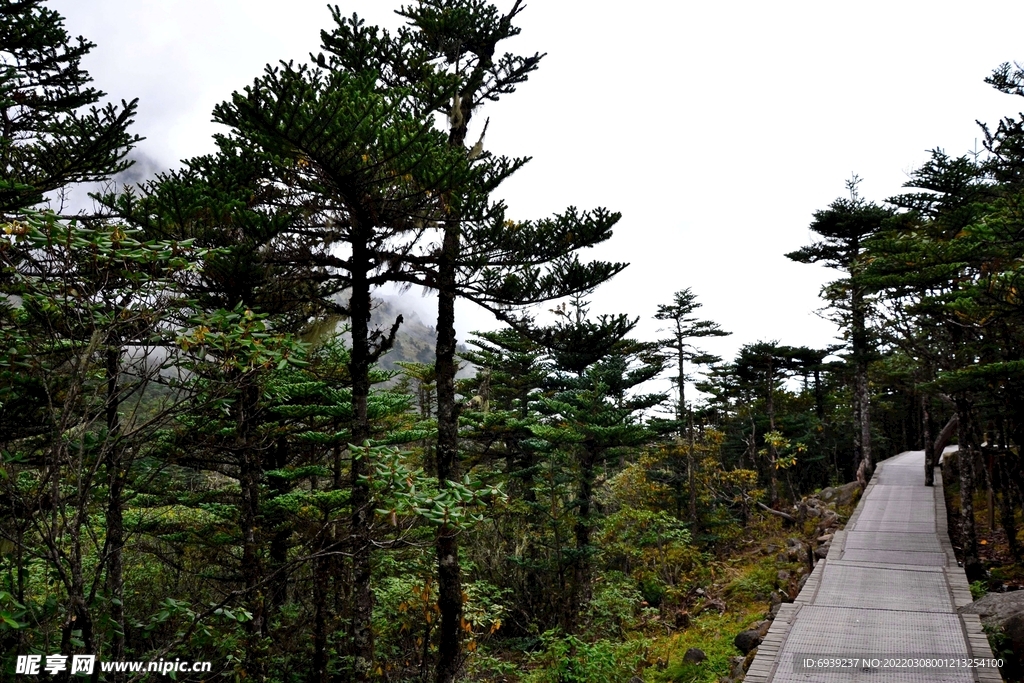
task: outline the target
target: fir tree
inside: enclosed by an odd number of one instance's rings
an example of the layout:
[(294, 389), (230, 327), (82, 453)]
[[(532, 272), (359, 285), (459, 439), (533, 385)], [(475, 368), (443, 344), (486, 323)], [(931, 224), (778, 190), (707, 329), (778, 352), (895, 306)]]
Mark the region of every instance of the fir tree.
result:
[(856, 190), (859, 180), (856, 176), (847, 183), (850, 192), (850, 199), (839, 198), (825, 210), (816, 212), (809, 229), (821, 236), (821, 240), (799, 250), (786, 254), (789, 259), (804, 263), (821, 263), (846, 273), (845, 277), (826, 286), (822, 293), (840, 312), (842, 324), (848, 331), (854, 375), (853, 407), (857, 429), (855, 433), (855, 458), (858, 479), (863, 485), (873, 470), (871, 443), (870, 394), (867, 375), (871, 352), (868, 322), (870, 303), (866, 297), (864, 285), (858, 276), (863, 268), (863, 254), (868, 239), (879, 231), (893, 212), (861, 198)]
[(103, 180), (129, 166), (126, 154), (140, 138), (127, 132), (136, 111), (137, 100), (96, 107), (105, 94), (90, 85), (92, 78), (79, 64), (95, 45), (81, 37), (73, 40), (63, 26), (63, 19), (58, 13), (43, 6), (42, 0), (1, 0), (0, 5), (0, 61), (3, 71), (0, 81), (0, 193), (0, 215), (9, 215), (42, 202), (45, 194), (77, 183)]
[(732, 334), (722, 329), (719, 324), (709, 320), (700, 320), (692, 314), (703, 305), (696, 301), (696, 295), (687, 288), (674, 293), (672, 304), (659, 304), (655, 319), (672, 322), (668, 332), (672, 335), (658, 342), (669, 352), (677, 368), (677, 374), (674, 378), (678, 393), (676, 409), (676, 419), (680, 424), (679, 428), (683, 430), (686, 417), (685, 384), (687, 377), (685, 373), (685, 362), (691, 362), (701, 365), (714, 363), (720, 360), (717, 356), (705, 353), (691, 345), (688, 340), (722, 336)]
[(642, 421), (642, 412), (662, 403), (666, 395), (638, 393), (635, 388), (658, 376), (665, 366), (656, 344), (631, 340), (627, 336), (638, 321), (622, 315), (589, 317), (586, 303), (575, 297), (571, 304), (559, 309), (559, 320), (545, 331), (554, 366), (550, 384), (554, 391), (551, 397), (541, 401), (541, 411), (549, 417), (547, 423), (535, 429), (536, 434), (568, 453), (576, 480), (574, 535), (575, 546), (569, 554), (572, 580), (562, 626), (571, 632), (579, 627), (580, 616), (590, 603), (592, 584), (591, 568), (595, 551), (591, 537), (595, 524), (595, 483), (602, 468), (625, 448), (643, 443), (653, 435)]
[[(469, 126), (483, 104), (511, 93), (537, 68), (542, 55), (523, 56), (498, 53), (499, 44), (521, 33), (513, 23), (525, 6), (519, 0), (504, 14), (482, 0), (430, 0), (398, 10), (410, 25), (396, 36), (363, 25), (357, 18), (343, 19), (335, 9), (336, 30), (322, 36), (332, 67), (352, 71), (373, 68), (386, 87), (407, 87), (447, 123), (448, 146), (464, 155), (477, 171), (476, 179), (445, 196), (443, 210), (430, 218), (439, 233), (433, 245), (419, 254), (395, 254), (395, 260), (408, 264), (405, 280), (438, 292), (438, 334), (436, 352), (438, 436), (436, 454), (438, 476), (443, 485), (461, 477), (458, 443), (458, 405), (455, 389), (456, 356), (455, 301), (461, 297), (477, 303), (509, 323), (525, 325), (513, 312), (518, 307), (589, 291), (621, 270), (625, 265), (603, 262), (581, 263), (577, 252), (608, 239), (620, 215), (601, 209), (583, 213), (574, 208), (547, 220), (517, 222), (506, 219), (504, 204), (490, 198), (499, 185), (528, 160), (493, 156), (484, 150), (485, 123), (475, 144), (469, 145)], [(435, 681), (448, 683), (456, 677), (461, 661), (462, 582), (456, 530), (441, 528), (437, 540), (440, 631)], [(448, 78), (443, 100), (427, 84), (438, 71)]]

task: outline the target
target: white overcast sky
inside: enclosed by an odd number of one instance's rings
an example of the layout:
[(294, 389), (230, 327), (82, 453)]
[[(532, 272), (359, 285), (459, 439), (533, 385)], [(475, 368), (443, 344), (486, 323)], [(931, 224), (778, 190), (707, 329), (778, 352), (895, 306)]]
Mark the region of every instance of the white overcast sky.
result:
[[(845, 193), (844, 182), (853, 172), (862, 177), (861, 195), (880, 201), (893, 194), (935, 146), (957, 155), (972, 149), (980, 133), (974, 120), (992, 122), (1023, 109), (1021, 100), (995, 92), (982, 81), (1002, 61), (1024, 60), (1024, 2), (711, 2), (532, 0), (518, 22), (523, 32), (506, 47), (521, 53), (549, 53), (529, 82), (486, 113), (492, 118), (485, 147), (494, 152), (535, 158), (501, 189), (516, 218), (538, 218), (569, 206), (605, 206), (624, 214), (613, 239), (594, 255), (633, 264), (594, 295), (595, 312), (625, 312), (643, 318), (637, 336), (652, 339), (659, 325), (652, 318), (658, 304), (669, 302), (674, 291), (690, 286), (704, 305), (700, 312), (735, 334), (706, 346), (729, 358), (740, 345), (762, 339), (820, 347), (833, 341), (837, 330), (815, 314), (820, 286), (831, 277), (825, 269), (789, 262), (783, 254), (809, 242), (811, 214)], [(257, 77), (265, 64), (283, 59), (306, 60), (332, 19), (322, 0), (52, 0), (48, 5), (65, 15), (69, 31), (98, 43), (84, 65), (111, 99), (140, 98), (136, 131), (147, 138), (138, 149), (160, 168), (174, 167), (179, 159), (212, 151), (211, 108)], [(396, 26), (395, 1), (362, 0), (339, 3), (344, 14), (357, 13), (371, 23)], [(488, 325), (486, 317), (465, 310), (459, 336)]]

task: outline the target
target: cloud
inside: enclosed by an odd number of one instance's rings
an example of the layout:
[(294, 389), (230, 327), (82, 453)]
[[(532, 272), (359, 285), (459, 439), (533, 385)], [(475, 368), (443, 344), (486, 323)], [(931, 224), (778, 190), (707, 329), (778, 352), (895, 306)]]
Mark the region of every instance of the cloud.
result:
[(154, 178), (158, 173), (168, 168), (155, 158), (136, 149), (129, 153), (128, 158), (133, 162), (131, 166), (123, 171), (114, 175), (107, 181), (96, 183), (84, 183), (67, 186), (61, 191), (52, 192), (47, 195), (49, 207), (63, 215), (92, 214), (100, 212), (100, 208), (89, 195), (95, 193), (111, 193), (122, 192), (126, 187), (134, 186)]
[(123, 171), (115, 175), (110, 179), (118, 186), (138, 185), (154, 178), (160, 172), (166, 170), (166, 166), (153, 157), (137, 149), (130, 152), (128, 158), (133, 164)]

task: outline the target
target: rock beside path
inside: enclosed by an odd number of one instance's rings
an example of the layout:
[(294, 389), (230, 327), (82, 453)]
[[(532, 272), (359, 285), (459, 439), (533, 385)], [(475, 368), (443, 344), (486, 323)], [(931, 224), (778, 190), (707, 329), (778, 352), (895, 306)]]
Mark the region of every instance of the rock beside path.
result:
[(815, 496), (826, 503), (833, 503), (838, 506), (847, 506), (854, 502), (857, 496), (860, 492), (860, 485), (855, 481), (836, 487), (827, 487), (821, 491)]
[(960, 613), (979, 614), (983, 625), (1000, 629), (1012, 645), (1014, 652), (1020, 653), (1024, 652), (1024, 591), (1014, 591), (1005, 593), (989, 593), (978, 600), (961, 608)]
[(734, 644), (737, 649), (745, 655), (758, 646), (762, 640), (762, 635), (756, 630), (750, 629), (740, 632), (734, 639)]

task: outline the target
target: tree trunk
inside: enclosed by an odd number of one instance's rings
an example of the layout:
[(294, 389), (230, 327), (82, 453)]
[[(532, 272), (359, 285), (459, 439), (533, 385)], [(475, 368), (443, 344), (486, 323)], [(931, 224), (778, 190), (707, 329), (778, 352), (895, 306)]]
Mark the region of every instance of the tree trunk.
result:
[(592, 528), (591, 511), (593, 503), (593, 489), (595, 474), (596, 455), (589, 450), (584, 453), (581, 465), (581, 473), (577, 520), (574, 527), (576, 545), (573, 566), (572, 604), (568, 614), (569, 620), (565, 629), (574, 634), (578, 628), (583, 607), (589, 604), (592, 595), (591, 580), (591, 532)]
[[(124, 660), (124, 638), (125, 628), (123, 604), (123, 551), (124, 543), (123, 496), (127, 474), (122, 461), (122, 449), (118, 439), (120, 430), (118, 377), (120, 365), (120, 349), (111, 348), (106, 353), (107, 400), (106, 407), (108, 482), (109, 489), (106, 514), (107, 584), (109, 603), (109, 617), (113, 626), (112, 630), (109, 657), (113, 661)], [(113, 680), (124, 678), (115, 674)]]
[(259, 390), (251, 377), (243, 377), (244, 386), (240, 390), (241, 394), (234, 405), (236, 424), (235, 451), (239, 463), (240, 505), (240, 528), (242, 536), (242, 559), (241, 568), (248, 607), (252, 618), (246, 625), (248, 630), (245, 647), (245, 667), (249, 678), (260, 683), (266, 679), (266, 650), (263, 639), (266, 635), (264, 569), (262, 550), (262, 532), (260, 519), (262, 466), (261, 452), (250, 440), (250, 431), (258, 398)]
[(868, 378), (868, 344), (866, 326), (866, 302), (859, 286), (854, 285), (851, 301), (851, 333), (852, 351), (855, 367), (854, 410), (857, 423), (855, 427), (856, 433), (857, 479), (863, 488), (871, 477), (874, 466), (872, 455), (870, 412), (870, 394)]
[[(268, 589), (266, 604), (268, 619), (284, 605), (287, 599), (288, 587), (288, 576), (285, 570), (288, 560), (289, 542), (293, 529), (278, 513), (265, 520), (267, 527), (273, 529), (269, 542), (268, 554), (269, 558), (269, 573), (274, 576)], [(278, 439), (273, 450), (272, 460), (269, 464), (270, 469), (278, 470), (288, 467), (290, 456), (289, 442), (285, 439)], [(289, 484), (283, 480), (276, 478), (270, 481), (270, 497), (274, 498), (288, 492)], [(315, 489), (315, 479), (311, 479), (311, 488)]]
[(326, 527), (325, 526), (317, 544), (317, 556), (313, 561), (313, 598), (315, 605), (314, 609), (313, 638), (314, 649), (312, 666), (309, 677), (310, 683), (326, 683), (328, 679), (327, 667), (328, 663), (328, 618), (329, 604), (328, 586), (330, 581), (329, 570), (330, 564), (329, 557), (323, 556), (324, 550), (330, 545)]
[[(370, 681), (375, 657), (372, 624), (374, 598), (371, 581), (372, 526), (373, 516), (368, 483), (362, 479), (368, 473), (367, 454), (353, 451), (350, 465), (351, 507), (350, 531), (352, 546), (352, 616), (350, 633), (353, 662), (353, 680), (359, 682)], [(366, 445), (370, 437), (368, 410), (370, 352), (369, 345), (369, 323), (371, 312), (370, 292), (368, 279), (371, 263), (368, 247), (370, 238), (367, 228), (360, 223), (355, 233), (352, 246), (351, 293), (350, 304), (352, 348), (350, 358), (350, 371), (352, 386), (353, 421), (351, 430), (353, 443), (358, 447)]]
[(685, 419), (686, 408), (685, 399), (684, 350), (681, 322), (677, 319), (677, 330), (676, 334), (677, 348), (676, 346), (678, 371), (677, 384), (679, 395), (679, 402), (677, 406), (677, 420), (682, 430), (682, 425)]
[[(460, 472), (458, 456), (458, 408), (455, 395), (456, 353), (455, 317), (456, 281), (455, 265), (459, 254), (461, 236), (458, 221), (450, 221), (446, 226), (439, 265), (437, 338), (435, 364), (437, 383), (437, 407), (438, 429), (436, 451), (436, 461), (439, 484), (443, 487), (458, 479)], [(439, 528), (436, 538), (436, 551), (438, 563), (438, 604), (440, 612), (438, 657), (435, 672), (435, 682), (450, 683), (454, 681), (461, 663), (462, 590), (458, 540), (455, 529), (445, 525)]]
[(957, 432), (959, 424), (959, 417), (958, 413), (954, 413), (947, 422), (936, 438), (933, 447), (934, 452), (939, 464), (941, 464), (941, 459), (946, 446), (949, 445), (953, 435)]
[(975, 490), (975, 465), (974, 460), (976, 444), (974, 438), (973, 422), (970, 403), (965, 397), (956, 401), (958, 416), (958, 439), (959, 443), (958, 464), (960, 476), (960, 496), (961, 500), (959, 525), (960, 529), (959, 539), (962, 547), (964, 569), (969, 581), (981, 579), (982, 570), (979, 557), (974, 515), (973, 497)]
[(815, 412), (816, 416), (819, 421), (824, 421), (825, 417), (824, 394), (821, 382), (820, 373), (820, 369), (816, 368), (814, 370), (814, 384), (815, 406)]
[[(59, 652), (69, 654), (77, 650), (72, 644), (73, 631), (81, 631), (80, 639), (83, 643), (82, 652), (89, 654), (95, 652), (93, 636), (93, 621), (88, 606), (86, 594), (83, 564), (82, 531), (86, 525), (87, 518), (85, 496), (78, 496), (79, 508), (72, 517), (69, 532), (69, 550), (67, 554), (68, 570), (65, 585), (68, 591), (68, 609), (66, 618), (61, 630), (61, 647)], [(57, 676), (60, 681), (70, 681), (70, 672), (66, 670)]]
[(862, 371), (858, 369), (855, 385), (856, 397), (857, 427), (857, 443), (859, 447), (859, 459), (857, 467), (857, 479), (864, 487), (870, 478), (873, 470), (870, 417), (870, 399), (866, 367)]
[(930, 397), (926, 396), (921, 396), (921, 407), (923, 443), (925, 454), (925, 485), (930, 487), (934, 485), (934, 470), (937, 463), (937, 456), (934, 443), (932, 439), (932, 421), (929, 407)]
[(694, 452), (695, 448), (694, 427), (691, 414), (688, 429), (687, 473), (689, 492), (689, 517), (694, 529), (696, 529), (698, 518), (697, 507), (696, 472), (696, 465)]
[[(777, 464), (777, 453), (774, 443), (768, 443), (768, 449), (769, 461), (768, 465), (769, 473), (769, 492), (770, 502), (772, 507), (778, 507), (779, 498), (778, 493)], [(767, 409), (769, 420), (769, 433), (775, 432), (774, 395), (773, 389), (774, 379), (774, 373), (769, 371), (769, 378), (767, 394)]]
[[(62, 638), (59, 652), (69, 655), (79, 649), (72, 645), (73, 631), (80, 631), (80, 639), (83, 643), (82, 652), (89, 654), (96, 653), (93, 635), (93, 621), (86, 602), (85, 593), (85, 584), (80, 553), (76, 551), (71, 554), (72, 564), (71, 570), (72, 586), (72, 593), (69, 597), (70, 601), (67, 616), (62, 628)], [(66, 669), (57, 675), (59, 681), (70, 681), (70, 671)], [(81, 537), (76, 534), (75, 542), (79, 542)]]
[[(457, 270), (461, 249), (461, 222), (459, 216), (453, 215), (445, 221), (443, 238), (437, 266), (438, 313), (435, 361), (438, 435), (435, 455), (439, 485), (443, 487), (460, 476), (458, 454), (458, 425), (459, 409), (455, 401), (456, 348), (455, 303), (458, 289)], [(435, 683), (453, 683), (461, 665), (462, 586), (457, 531), (445, 525), (438, 530), (435, 543), (438, 566), (439, 641), (435, 679)], [(448, 143), (453, 148), (464, 150), (469, 124), (473, 116), (475, 95), (482, 86), (493, 55), (496, 40), (488, 48), (477, 52), (478, 62), (460, 92), (456, 93), (453, 109), (458, 108), (458, 116), (450, 120)]]
[(1022, 559), (1020, 547), (1016, 537), (1017, 533), (1017, 526), (1013, 506), (1013, 483), (1009, 474), (1007, 460), (1011, 456), (1004, 451), (997, 461), (997, 473), (1000, 485), (1000, 513), (1001, 521), (1008, 543), (1008, 549), (1015, 561), (1019, 564)]

